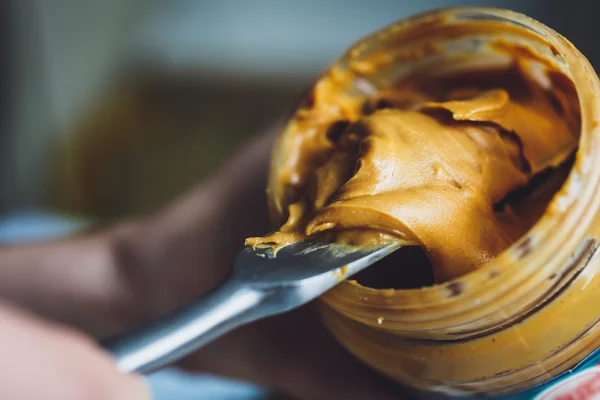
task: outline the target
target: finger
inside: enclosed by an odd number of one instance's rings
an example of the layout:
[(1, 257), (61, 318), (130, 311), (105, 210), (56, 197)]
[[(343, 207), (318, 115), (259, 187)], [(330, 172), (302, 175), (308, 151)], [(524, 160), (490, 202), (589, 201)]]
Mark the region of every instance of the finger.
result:
[(0, 371), (0, 398), (4, 399), (21, 400), (39, 398), (69, 400), (98, 400), (102, 399), (129, 400), (150, 400), (150, 394), (145, 382), (139, 376), (120, 373), (112, 360), (97, 347), (92, 340), (74, 330), (47, 322), (0, 302)]
[(232, 267), (237, 254), (243, 247), (245, 238), (265, 233), (270, 229), (265, 189), (273, 131), (269, 131), (255, 139), (244, 147), (208, 181), (175, 201), (159, 213), (135, 225), (133, 229), (120, 231), (117, 236), (117, 257), (137, 298), (142, 299), (143, 314), (157, 317), (195, 299), (201, 294), (212, 288), (224, 279)]

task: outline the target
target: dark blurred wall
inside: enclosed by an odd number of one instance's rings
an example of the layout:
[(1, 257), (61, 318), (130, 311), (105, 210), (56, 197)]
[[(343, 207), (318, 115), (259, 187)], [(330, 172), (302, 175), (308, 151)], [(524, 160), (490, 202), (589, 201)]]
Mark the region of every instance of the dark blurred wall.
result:
[[(10, 101), (13, 90), (12, 84), (13, 80), (13, 74), (12, 67), (15, 65), (9, 61), (13, 50), (12, 35), (12, 28), (11, 24), (9, 2), (0, 2), (0, 90), (3, 90), (0, 94), (0, 183), (0, 188), (6, 188), (14, 183), (10, 167), (12, 163), (10, 150), (1, 151), (1, 149), (9, 149), (13, 147), (12, 143), (11, 128), (11, 117), (12, 113), (11, 106), (12, 102)], [(5, 211), (8, 207), (9, 200), (7, 194), (0, 192), (0, 212)]]
[(597, 44), (600, 39), (600, 22), (598, 18), (600, 14), (600, 2), (593, 0), (549, 0), (532, 10), (531, 16), (536, 18), (545, 23), (560, 33), (572, 42), (590, 61), (596, 70), (600, 71), (600, 46)]
[(5, 209), (27, 206), (52, 206), (70, 212), (108, 216), (119, 216), (152, 210), (211, 173), (234, 150), (280, 115), (290, 109), (308, 84), (324, 68), (357, 39), (393, 21), (427, 9), (458, 5), (480, 5), (510, 8), (539, 19), (569, 38), (596, 65), (600, 64), (600, 48), (596, 44), (600, 29), (595, 17), (600, 7), (594, 0), (535, 0), (457, 1), (431, 0), (413, 1), (383, 0), (366, 2), (339, 0), (306, 0), (301, 2), (281, 0), (228, 1), (54, 0), (14, 0), (9, 4), (17, 11), (1, 15), (11, 19), (1, 27), (14, 26), (14, 36), (3, 35), (7, 47), (12, 47), (14, 55), (4, 67), (15, 72), (4, 94), (10, 96), (9, 105), (15, 124), (5, 129), (0, 139), (1, 199)]

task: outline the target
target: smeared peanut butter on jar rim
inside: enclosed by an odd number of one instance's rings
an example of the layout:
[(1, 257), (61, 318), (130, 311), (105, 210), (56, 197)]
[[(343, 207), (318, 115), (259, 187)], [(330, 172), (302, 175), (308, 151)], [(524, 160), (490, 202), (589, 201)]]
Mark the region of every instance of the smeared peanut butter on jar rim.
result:
[[(594, 262), (600, 164), (593, 148), (597, 139), (598, 79), (588, 62), (570, 43), (547, 27), (520, 14), (503, 10), (466, 8), (435, 11), (391, 25), (357, 43), (317, 80), (309, 96), (276, 140), (268, 190), (271, 213), (279, 229), (268, 237), (248, 239), (248, 245), (283, 244), (314, 236), (361, 245), (394, 240), (406, 247), (352, 282), (344, 282), (323, 297), (324, 320), (339, 341), (367, 364), (400, 382), (426, 390), (467, 394), (511, 393), (543, 382), (584, 357), (600, 340), (594, 332), (597, 313), (576, 306), (595, 299), (593, 292), (576, 292), (582, 270), (592, 275), (587, 286), (595, 286)], [(551, 327), (553, 316), (578, 315), (568, 326)], [(567, 293), (578, 293), (569, 307), (560, 305)], [(574, 340), (584, 332), (586, 339)]]

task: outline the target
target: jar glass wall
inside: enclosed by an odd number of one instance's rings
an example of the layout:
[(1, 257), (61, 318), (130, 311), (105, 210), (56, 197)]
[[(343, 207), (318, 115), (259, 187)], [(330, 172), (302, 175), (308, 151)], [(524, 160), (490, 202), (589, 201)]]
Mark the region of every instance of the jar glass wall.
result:
[[(441, 284), (417, 289), (395, 290), (377, 290), (346, 281), (322, 297), (325, 322), (339, 341), (361, 360), (395, 380), (420, 389), (450, 394), (502, 394), (516, 392), (544, 382), (571, 368), (600, 346), (597, 305), (600, 300), (600, 260), (598, 253), (600, 190), (600, 157), (599, 152), (600, 82), (588, 61), (563, 37), (537, 21), (511, 11), (483, 8), (461, 8), (435, 11), (401, 21), (369, 36), (355, 45), (323, 75), (352, 75), (343, 89), (344, 95), (359, 102), (416, 73), (425, 78), (431, 73), (462, 71), (507, 65), (517, 56), (551, 90), (559, 88), (569, 94), (578, 116), (579, 148), (568, 177), (539, 220), (528, 233), (490, 263), (460, 278)], [(287, 139), (285, 129), (275, 147), (271, 176), (272, 181), (285, 155), (280, 152)], [(279, 194), (271, 193), (271, 210), (276, 220), (281, 217), (281, 206), (273, 201)], [(548, 70), (558, 71), (565, 79), (553, 79)]]

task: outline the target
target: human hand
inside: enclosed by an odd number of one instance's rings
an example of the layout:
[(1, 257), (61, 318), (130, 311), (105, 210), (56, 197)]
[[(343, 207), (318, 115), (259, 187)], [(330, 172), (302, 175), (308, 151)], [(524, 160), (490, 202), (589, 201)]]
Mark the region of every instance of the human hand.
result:
[[(155, 317), (197, 298), (224, 279), (232, 267), (236, 256), (243, 246), (245, 237), (266, 233), (269, 229), (265, 195), (266, 179), (272, 134), (268, 134), (254, 142), (240, 153), (210, 181), (160, 214), (140, 224), (129, 233), (129, 240), (123, 241), (122, 254), (124, 265), (138, 265), (140, 269), (132, 282), (138, 282), (138, 293), (144, 293), (140, 298), (146, 299), (147, 313)], [(343, 349), (324, 329), (314, 305), (309, 305), (289, 314), (256, 322), (231, 333), (204, 348), (181, 363), (183, 367), (260, 383), (300, 399), (392, 399), (373, 379), (373, 374)]]
[(0, 398), (15, 400), (44, 399), (53, 400), (103, 400), (107, 399), (122, 400), (150, 400), (150, 393), (141, 377), (131, 374), (124, 374), (119, 371), (108, 355), (95, 345), (94, 341), (81, 333), (70, 328), (42, 320), (2, 302), (0, 306), (0, 370)]

